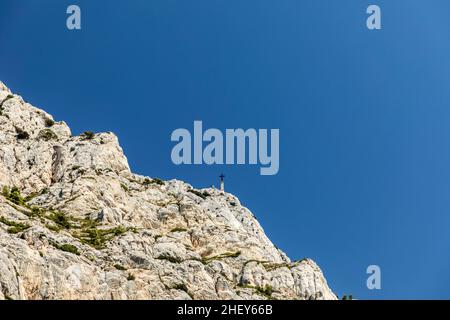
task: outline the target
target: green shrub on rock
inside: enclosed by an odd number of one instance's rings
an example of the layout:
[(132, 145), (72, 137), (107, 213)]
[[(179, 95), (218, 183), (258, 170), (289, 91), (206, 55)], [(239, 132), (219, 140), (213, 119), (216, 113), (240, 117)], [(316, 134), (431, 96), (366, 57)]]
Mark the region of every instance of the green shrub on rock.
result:
[(38, 136), (38, 138), (45, 141), (56, 140), (58, 139), (58, 137), (52, 130), (48, 129), (45, 129), (41, 130)]
[(86, 131), (80, 136), (84, 139), (82, 140), (92, 140), (95, 136), (95, 134), (91, 131)]

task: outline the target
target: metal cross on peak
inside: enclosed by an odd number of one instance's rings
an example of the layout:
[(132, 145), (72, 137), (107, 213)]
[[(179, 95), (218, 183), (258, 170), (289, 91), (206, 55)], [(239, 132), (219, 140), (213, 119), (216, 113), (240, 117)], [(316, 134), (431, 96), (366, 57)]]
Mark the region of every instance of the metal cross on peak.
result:
[(220, 178), (220, 190), (223, 191), (224, 191), (224, 181), (225, 175), (223, 173), (219, 176)]

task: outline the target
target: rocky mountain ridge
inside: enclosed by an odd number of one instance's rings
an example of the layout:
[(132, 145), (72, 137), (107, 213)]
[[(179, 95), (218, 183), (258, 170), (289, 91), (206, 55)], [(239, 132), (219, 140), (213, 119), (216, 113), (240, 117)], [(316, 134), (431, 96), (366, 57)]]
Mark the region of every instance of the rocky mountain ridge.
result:
[(336, 299), (318, 266), (310, 259), (293, 262), (267, 238), (262, 228), (250, 211), (241, 205), (236, 196), (211, 188), (196, 190), (189, 184), (176, 180), (165, 181), (133, 174), (114, 133), (86, 133), (74, 137), (66, 123), (54, 121), (52, 116), (26, 102), (0, 82), (0, 184), (2, 188), (0, 198), (0, 299)]

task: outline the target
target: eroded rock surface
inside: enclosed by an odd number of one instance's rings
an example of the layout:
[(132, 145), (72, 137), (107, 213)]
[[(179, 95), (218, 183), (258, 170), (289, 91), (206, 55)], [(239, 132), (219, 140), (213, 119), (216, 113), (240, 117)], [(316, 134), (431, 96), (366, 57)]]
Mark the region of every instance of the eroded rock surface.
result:
[(65, 122), (55, 122), (50, 114), (30, 105), (0, 82), (0, 184), (3, 188), (0, 198), (0, 299), (336, 299), (319, 268), (311, 259), (294, 262), (272, 244), (251, 212), (233, 195), (211, 188), (197, 190), (188, 184), (177, 180), (165, 181), (133, 174), (115, 135), (111, 133), (73, 135)]

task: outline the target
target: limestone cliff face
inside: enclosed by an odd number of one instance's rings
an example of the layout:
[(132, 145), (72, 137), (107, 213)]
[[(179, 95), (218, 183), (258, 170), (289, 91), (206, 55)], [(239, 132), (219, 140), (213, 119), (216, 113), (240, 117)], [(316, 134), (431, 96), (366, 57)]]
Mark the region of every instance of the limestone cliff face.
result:
[(232, 195), (211, 188), (198, 190), (183, 182), (175, 180), (163, 181), (133, 174), (115, 135), (111, 133), (73, 135), (65, 122), (55, 122), (51, 115), (27, 103), (19, 96), (13, 94), (0, 81), (0, 185), (3, 189), (0, 198), (0, 299), (277, 299), (336, 299), (319, 268), (311, 259), (293, 262), (272, 244), (251, 212)]

